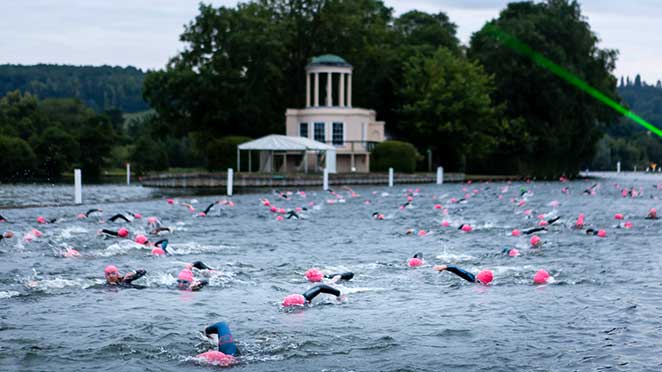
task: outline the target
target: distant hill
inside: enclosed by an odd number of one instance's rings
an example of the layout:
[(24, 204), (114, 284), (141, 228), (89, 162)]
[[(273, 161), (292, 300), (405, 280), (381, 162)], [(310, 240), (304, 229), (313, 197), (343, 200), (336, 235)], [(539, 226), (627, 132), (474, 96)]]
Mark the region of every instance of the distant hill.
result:
[[(628, 77), (625, 81), (622, 77), (617, 90), (622, 99), (625, 106), (644, 119), (659, 128), (662, 128), (662, 83), (658, 80), (655, 85), (648, 84), (637, 75), (632, 82)], [(612, 126), (607, 132), (613, 137), (628, 137), (646, 131), (646, 129), (624, 118), (621, 125)]]
[(55, 65), (45, 64), (27, 66), (26, 65), (0, 65), (0, 96), (4, 96), (7, 92), (18, 90), (36, 95), (41, 99), (73, 97), (77, 98), (98, 112), (110, 109), (118, 109), (125, 112), (136, 112), (145, 110), (149, 108), (142, 98), (142, 89), (144, 77), (144, 71), (133, 67), (89, 66)]

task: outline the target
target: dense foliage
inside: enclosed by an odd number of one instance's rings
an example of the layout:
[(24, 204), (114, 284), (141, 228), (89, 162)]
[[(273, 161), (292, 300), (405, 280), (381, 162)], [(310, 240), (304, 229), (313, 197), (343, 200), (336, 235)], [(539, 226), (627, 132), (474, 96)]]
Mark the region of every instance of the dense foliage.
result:
[(89, 66), (77, 66), (40, 64), (31, 66), (11, 65), (0, 65), (0, 97), (12, 91), (18, 90), (29, 93), (41, 99), (54, 98), (76, 98), (97, 112), (101, 112), (112, 109), (118, 109), (124, 112), (132, 112), (146, 110), (147, 105), (142, 98), (142, 87), (145, 74), (140, 70), (133, 67)]
[(372, 153), (371, 166), (371, 170), (381, 172), (388, 171), (389, 168), (393, 168), (395, 172), (411, 173), (415, 171), (417, 162), (421, 156), (412, 144), (404, 142), (391, 140), (382, 142), (376, 145)]
[(501, 146), (495, 155), (503, 159), (517, 159), (520, 167), (519, 172), (545, 176), (574, 175), (578, 169), (593, 158), (596, 144), (602, 135), (599, 125), (615, 123), (618, 119), (617, 113), (536, 63), (532, 58), (518, 53), (497, 40), (494, 30), (499, 30), (513, 36), (526, 45), (542, 54), (615, 101), (619, 101), (616, 90), (616, 78), (611, 74), (615, 65), (616, 51), (599, 49), (598, 39), (583, 16), (578, 2), (574, 0), (549, 0), (539, 3), (529, 2), (511, 3), (497, 17), (472, 36), (468, 55), (476, 59), (495, 77), (496, 89), (493, 95), (496, 102), (505, 105), (507, 117), (513, 120), (521, 119), (526, 125), (520, 126), (518, 135), (522, 140)]

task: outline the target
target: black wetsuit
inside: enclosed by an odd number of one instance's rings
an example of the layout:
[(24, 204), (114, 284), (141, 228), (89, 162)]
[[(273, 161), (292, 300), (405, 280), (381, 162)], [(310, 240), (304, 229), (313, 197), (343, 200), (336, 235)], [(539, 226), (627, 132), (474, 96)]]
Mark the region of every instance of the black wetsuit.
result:
[(199, 270), (213, 270), (213, 269), (202, 262), (200, 261), (196, 261), (191, 265), (195, 268)]
[(528, 235), (537, 232), (541, 231), (545, 231), (549, 230), (545, 227), (536, 227), (526, 230), (522, 231), (522, 233)]
[(106, 229), (102, 229), (101, 232), (107, 234), (107, 235), (116, 236), (116, 237), (119, 236), (118, 232)]
[(139, 269), (134, 272), (134, 274), (129, 277), (125, 276), (119, 283), (113, 284), (108, 283), (108, 285), (113, 285), (118, 286), (135, 288), (140, 289), (145, 288), (145, 286), (142, 286), (133, 284), (134, 281), (143, 277), (146, 273), (147, 272), (143, 269)]
[(476, 279), (474, 275), (458, 267), (450, 265), (448, 265), (446, 271), (447, 271), (451, 272), (460, 277), (470, 282), (476, 283)]
[(91, 209), (89, 210), (85, 213), (86, 218), (87, 216), (88, 218), (90, 214), (98, 212), (103, 212), (99, 209)]
[(8, 222), (8, 220), (1, 215), (0, 216), (0, 222)]
[(114, 222), (118, 219), (121, 219), (127, 222), (131, 222), (127, 217), (122, 214), (117, 214), (108, 219), (110, 220), (108, 221)]
[(340, 280), (350, 280), (354, 277), (354, 273), (350, 272), (346, 272), (342, 273), (335, 273), (327, 275), (325, 275), (325, 278), (330, 279), (331, 279), (337, 276), (340, 276)]
[(158, 227), (154, 229), (149, 234), (156, 235), (160, 232), (164, 231), (171, 232), (171, 229), (167, 227)]
[(287, 215), (287, 219), (289, 219), (293, 218), (298, 219), (300, 218), (298, 214), (293, 210), (290, 210)]
[(205, 214), (205, 215), (209, 213), (212, 208), (218, 203), (216, 202), (212, 203), (202, 212)]
[(340, 296), (341, 292), (333, 287), (324, 284), (320, 284), (311, 288), (304, 293), (303, 296), (309, 303), (317, 296), (321, 293), (331, 294), (337, 297)]
[(167, 250), (166, 251), (169, 241), (168, 239), (162, 239), (154, 243), (155, 248), (156, 247), (160, 247), (166, 254), (168, 253)]

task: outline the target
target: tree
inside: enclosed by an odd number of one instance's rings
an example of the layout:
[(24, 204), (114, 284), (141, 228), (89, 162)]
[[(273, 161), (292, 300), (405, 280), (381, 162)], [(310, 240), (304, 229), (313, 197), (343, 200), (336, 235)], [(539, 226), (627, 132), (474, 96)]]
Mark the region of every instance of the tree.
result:
[(527, 2), (511, 3), (500, 14), (499, 18), (491, 21), (472, 37), (468, 53), (469, 57), (477, 59), (485, 68), (487, 72), (495, 76), (496, 88), (493, 99), (499, 104), (505, 104), (508, 119), (519, 119), (526, 123), (524, 135), (529, 139), (502, 156), (513, 158), (519, 157), (526, 172), (536, 175), (553, 176), (561, 174), (574, 175), (582, 164), (591, 160), (595, 152), (595, 146), (601, 135), (598, 125), (612, 123), (617, 120), (619, 114), (537, 64), (530, 58), (517, 53), (500, 42), (494, 35), (493, 30), (498, 29), (511, 35), (571, 72), (613, 100), (619, 101), (616, 91), (616, 78), (611, 74), (615, 65), (616, 51), (598, 48), (598, 39), (583, 16), (578, 1), (562, 0), (549, 0), (539, 3)]
[(149, 171), (160, 171), (168, 169), (168, 156), (165, 145), (161, 142), (157, 140), (154, 140), (145, 136), (141, 136), (136, 142), (131, 153), (130, 158), (135, 170), (139, 174)]
[(105, 116), (96, 116), (89, 120), (79, 133), (78, 140), (81, 152), (80, 161), (82, 170), (86, 176), (96, 180), (101, 174), (101, 169), (106, 163), (106, 159), (109, 155), (116, 137), (111, 125)]
[(391, 140), (382, 142), (376, 145), (372, 153), (371, 170), (384, 172), (391, 168), (396, 172), (414, 173), (417, 162), (421, 156), (413, 145), (409, 143), (400, 141), (395, 141)]
[(34, 171), (35, 155), (27, 142), (19, 138), (15, 137), (0, 136), (0, 148), (4, 152), (0, 158), (0, 169), (3, 169), (0, 173), (0, 180), (7, 181), (17, 181), (24, 180), (31, 177)]
[(37, 164), (41, 174), (45, 175), (49, 180), (59, 180), (62, 172), (70, 170), (71, 166), (80, 156), (80, 151), (77, 142), (74, 137), (57, 127), (48, 127), (40, 136), (36, 137), (33, 141), (32, 147), (38, 160)]
[(500, 123), (496, 110), (493, 106), (490, 97), (493, 87), (492, 78), (485, 74), (481, 66), (453, 53), (445, 48), (439, 48), (430, 58), (420, 55), (411, 57), (405, 64), (401, 94), (403, 105), (401, 109), (403, 126), (409, 134), (405, 137), (422, 149), (430, 148), (438, 161), (451, 168), (464, 170), (467, 158), (479, 159), (493, 149), (500, 134)]

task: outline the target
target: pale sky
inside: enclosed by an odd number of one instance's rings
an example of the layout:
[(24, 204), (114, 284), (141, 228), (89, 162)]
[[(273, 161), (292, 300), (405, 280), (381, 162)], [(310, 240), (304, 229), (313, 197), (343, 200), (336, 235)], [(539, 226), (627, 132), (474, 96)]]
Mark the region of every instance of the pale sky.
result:
[[(144, 69), (160, 69), (184, 47), (178, 39), (185, 25), (197, 15), (199, 0), (2, 0), (0, 18), (0, 63), (28, 64), (49, 63), (84, 65), (131, 65)], [(617, 77), (641, 74), (643, 79), (652, 83), (662, 78), (662, 0), (579, 0), (593, 30), (601, 39), (601, 47), (620, 50), (615, 73)], [(394, 8), (396, 15), (415, 9), (432, 13), (443, 11), (458, 25), (458, 36), (463, 43), (468, 43), (471, 34), (480, 29), (486, 21), (496, 17), (509, 1), (503, 0), (383, 0), (387, 6)], [(215, 5), (235, 6), (238, 0), (207, 0)]]

